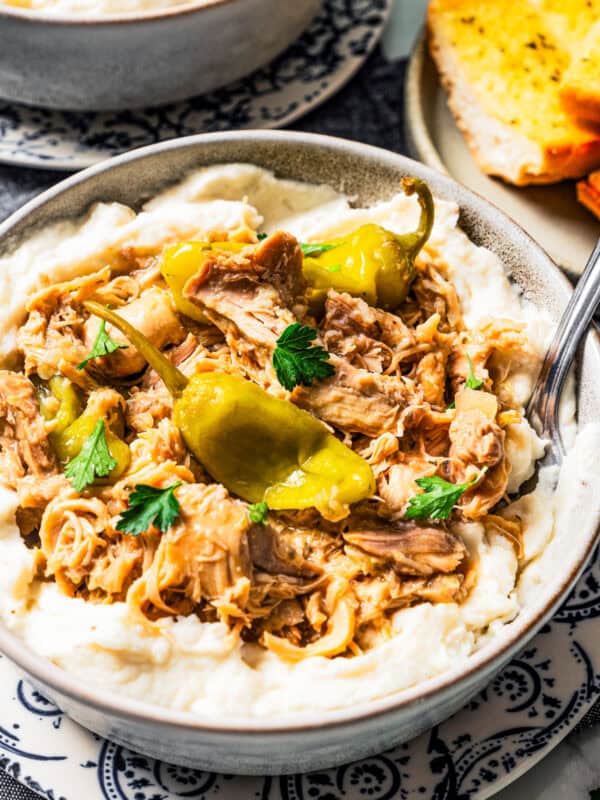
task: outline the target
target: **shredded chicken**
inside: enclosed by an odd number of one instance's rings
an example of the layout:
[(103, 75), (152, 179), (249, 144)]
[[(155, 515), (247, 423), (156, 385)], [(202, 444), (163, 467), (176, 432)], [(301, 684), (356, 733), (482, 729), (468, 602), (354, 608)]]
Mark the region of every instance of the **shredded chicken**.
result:
[(412, 575), (431, 575), (437, 573), (449, 573), (455, 571), (466, 555), (465, 545), (453, 534), (440, 528), (421, 526), (411, 523), (401, 523), (394, 528), (382, 528), (348, 533), (344, 533), (345, 540), (383, 561), (391, 564), (398, 573)]
[(392, 365), (414, 356), (417, 341), (414, 329), (409, 328), (398, 316), (370, 306), (361, 298), (355, 298), (348, 294), (329, 289), (325, 305), (325, 314), (320, 325), (321, 334), (328, 351), (347, 359), (350, 363), (373, 372), (385, 373)]
[(505, 431), (495, 422), (476, 409), (458, 413), (450, 426), (449, 435), (451, 443), (448, 460), (445, 465), (445, 471), (452, 483), (463, 483), (475, 477), (475, 470), (485, 469), (486, 472), (475, 488), (465, 493), (460, 501), (465, 517), (476, 518), (482, 516), (502, 498), (506, 491), (510, 466), (504, 450)]
[[(185, 337), (185, 331), (175, 312), (169, 294), (160, 288), (152, 287), (141, 293), (139, 297), (121, 309), (120, 315), (141, 332), (156, 346), (161, 349), (168, 345), (179, 344)], [(100, 358), (94, 366), (94, 370), (110, 379), (125, 378), (140, 372), (146, 367), (146, 362), (142, 355), (128, 343), (124, 336), (112, 326), (108, 326), (107, 333), (114, 342), (123, 346), (107, 357)], [(83, 327), (83, 338), (87, 351), (91, 349), (96, 339), (101, 323), (97, 317), (89, 317)]]
[(39, 530), (43, 512), (52, 499), (64, 491), (70, 488), (70, 484), (63, 474), (57, 473), (40, 478), (34, 475), (27, 475), (18, 482), (17, 491), (19, 503), (16, 514), (16, 520), (22, 535), (26, 537), (32, 534), (36, 534)]
[(487, 533), (498, 533), (502, 535), (510, 541), (514, 548), (517, 558), (521, 561), (524, 556), (523, 531), (523, 521), (517, 517), (506, 517), (494, 514), (487, 514), (482, 520)]
[(48, 441), (45, 424), (40, 414), (39, 403), (32, 383), (23, 374), (7, 371), (0, 371), (0, 480), (11, 489), (18, 488), (20, 479), (31, 476), (37, 480), (41, 479), (55, 472), (57, 468), (56, 459)]
[(127, 598), (131, 606), (146, 613), (150, 609), (165, 613), (189, 613), (203, 600), (212, 601), (223, 616), (241, 616), (249, 594), (251, 571), (247, 538), (249, 523), (245, 504), (229, 497), (227, 491), (220, 485), (189, 484), (178, 489), (178, 497), (182, 510), (180, 518), (175, 525), (162, 535), (151, 563), (132, 587)]
[[(289, 325), (298, 320), (292, 308), (304, 289), (302, 274), (302, 255), (296, 241), (287, 234), (279, 233), (266, 240), (253, 252), (234, 254), (224, 251), (215, 251), (204, 263), (202, 268), (186, 285), (183, 295), (200, 306), (206, 315), (225, 335), (235, 367), (245, 375), (254, 379), (273, 392), (285, 396), (285, 392), (279, 384), (271, 362), (277, 339)], [(302, 315), (306, 308), (302, 306), (296, 309)]]
[(158, 384), (154, 387), (146, 390), (137, 387), (133, 388), (126, 402), (126, 420), (128, 427), (139, 433), (156, 426), (161, 420), (169, 418), (172, 414), (173, 404), (171, 395), (163, 384)]
[[(319, 537), (318, 533), (300, 529), (271, 521), (266, 525), (256, 525), (251, 529), (249, 539), (250, 555), (254, 565), (268, 573), (288, 575), (301, 578), (309, 578), (322, 573), (322, 566), (315, 560), (308, 560), (314, 555), (315, 547), (315, 538)], [(325, 547), (331, 546), (325, 540)]]
[(81, 312), (81, 303), (93, 296), (98, 289), (107, 285), (110, 278), (110, 268), (106, 267), (98, 272), (64, 283), (56, 284), (41, 290), (30, 299), (27, 309), (29, 314), (25, 323), (19, 330), (17, 340), (18, 346), (24, 356), (25, 374), (37, 374), (42, 380), (49, 380), (60, 373), (87, 391), (97, 384), (86, 371), (79, 371), (76, 367), (88, 355), (88, 348), (83, 341), (85, 320)]
[[(303, 319), (306, 309), (298, 294), (303, 288), (301, 251), (295, 240), (287, 234), (277, 233), (267, 239), (250, 255), (216, 252), (204, 262), (202, 269), (187, 284), (184, 291), (186, 298), (199, 305), (206, 314), (223, 332), (230, 347), (234, 364), (241, 372), (274, 394), (287, 396), (274, 373), (272, 358), (277, 339), (289, 325)], [(396, 430), (401, 410), (407, 405), (411, 392), (403, 381), (395, 376), (380, 375), (352, 365), (348, 359), (332, 354), (330, 360), (336, 372), (332, 378), (312, 387), (297, 387), (291, 397), (292, 401), (311, 411), (325, 421), (345, 432), (358, 432), (372, 436), (387, 430)]]
[[(159, 254), (129, 249), (115, 255), (115, 261), (92, 275), (42, 288), (29, 300), (28, 317), (17, 336), (24, 372), (0, 372), (0, 480), (18, 496), (17, 521), (29, 547), (37, 548), (39, 568), (67, 594), (93, 602), (126, 602), (135, 619), (150, 624), (161, 616), (195, 614), (207, 622), (221, 620), (246, 641), (254, 642), (293, 662), (311, 656), (349, 656), (365, 651), (392, 633), (392, 616), (400, 609), (419, 603), (461, 603), (478, 579), (456, 522), (463, 519), (480, 519), (487, 532), (506, 535), (522, 559), (522, 522), (493, 512), (505, 493), (509, 472), (504, 427), (520, 418), (507, 375), (537, 358), (518, 323), (488, 319), (474, 330), (466, 329), (458, 297), (441, 258), (428, 254), (417, 262), (417, 276), (405, 302), (393, 313), (331, 288), (319, 313), (307, 304), (302, 252), (294, 236), (279, 231), (258, 243), (248, 241), (236, 249), (209, 249), (184, 287), (183, 296), (198, 306), (207, 321), (200, 323), (177, 312), (173, 297), (161, 277)], [(240, 375), (313, 413), (372, 466), (377, 492), (339, 521), (324, 520), (316, 510), (270, 512), (265, 522), (250, 522), (248, 505), (215, 482), (189, 451), (172, 418), (174, 401), (159, 377), (118, 331), (108, 325), (107, 334), (124, 348), (78, 369), (97, 337), (100, 325), (82, 306), (89, 297), (116, 308), (188, 377), (207, 371)], [(77, 493), (65, 476), (51, 445), (55, 425), (42, 419), (35, 387), (59, 374), (78, 387), (84, 412), (100, 419), (129, 446), (130, 463), (116, 480), (103, 480)], [(314, 343), (327, 349), (334, 375), (288, 393), (277, 378), (272, 359), (278, 338), (295, 321), (310, 325), (319, 331)], [(152, 525), (139, 536), (118, 531), (117, 523), (137, 485), (168, 489), (174, 485), (180, 514), (164, 532)], [(420, 490), (415, 481), (437, 476), (456, 484), (472, 482), (445, 522), (405, 520), (409, 502)], [(481, 389), (464, 388), (472, 371)], [(227, 238), (216, 230), (208, 241)]]
[(57, 584), (66, 594), (73, 595), (82, 593), (86, 596), (97, 594), (100, 598), (110, 600), (123, 599), (134, 574), (143, 568), (145, 545), (145, 540), (120, 534), (112, 528), (107, 508), (98, 498), (82, 498), (70, 489), (50, 502), (43, 515), (40, 530), (41, 549), (46, 558), (46, 574), (53, 577)]
[(387, 431), (398, 432), (400, 416), (408, 401), (409, 390), (402, 381), (395, 377), (373, 373), (354, 367), (343, 359), (330, 359), (336, 370), (333, 377), (309, 388), (296, 387), (292, 396), (293, 401), (343, 432), (358, 433), (373, 437)]

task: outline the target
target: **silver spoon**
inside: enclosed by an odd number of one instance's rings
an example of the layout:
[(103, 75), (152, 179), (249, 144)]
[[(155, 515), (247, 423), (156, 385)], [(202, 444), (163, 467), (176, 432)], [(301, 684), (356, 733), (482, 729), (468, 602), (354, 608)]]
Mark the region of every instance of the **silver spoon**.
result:
[(544, 460), (544, 464), (560, 464), (564, 458), (565, 450), (560, 431), (558, 412), (564, 382), (575, 357), (580, 343), (587, 331), (600, 302), (600, 240), (599, 238), (560, 321), (556, 332), (548, 349), (527, 408), (527, 417), (538, 434), (549, 442)]

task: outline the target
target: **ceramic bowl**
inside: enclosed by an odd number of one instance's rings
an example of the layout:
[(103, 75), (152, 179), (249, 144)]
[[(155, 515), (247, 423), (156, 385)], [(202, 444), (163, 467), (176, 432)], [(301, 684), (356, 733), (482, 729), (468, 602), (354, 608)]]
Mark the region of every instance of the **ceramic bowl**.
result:
[(297, 38), (318, 10), (320, 0), (298, 0), (283, 3), (279, 0), (197, 0), (191, 3), (166, 9), (91, 18), (69, 15), (58, 15), (0, 5), (0, 97), (9, 101), (65, 110), (87, 110), (128, 109), (173, 102), (223, 86), (244, 76), (271, 60)]
[[(598, 522), (598, 501), (584, 479), (578, 487), (577, 517), (566, 520), (555, 536), (560, 555), (536, 599), (499, 638), (459, 666), (398, 695), (333, 712), (271, 719), (201, 717), (147, 705), (87, 685), (29, 650), (22, 641), (0, 626), (0, 648), (30, 676), (31, 682), (81, 724), (132, 749), (170, 762), (222, 772), (263, 774), (313, 770), (365, 757), (415, 736), (457, 710), (488, 682), (551, 616), (580, 573), (594, 546)], [(428, 182), (437, 196), (457, 202), (461, 209), (460, 224), (474, 241), (498, 253), (527, 298), (557, 319), (569, 298), (570, 285), (545, 254), (511, 219), (455, 182), (408, 158), (361, 144), (321, 136), (284, 132), (239, 132), (196, 136), (145, 148), (108, 161), (69, 178), (31, 202), (0, 226), (0, 251), (14, 247), (25, 236), (58, 219), (82, 214), (93, 202), (115, 200), (139, 208), (142, 202), (199, 166), (227, 162), (249, 162), (274, 170), (279, 177), (327, 183), (355, 197), (358, 204), (369, 204), (397, 193), (402, 175), (415, 175)], [(595, 334), (591, 334), (579, 359), (578, 412), (582, 424), (600, 419), (600, 344)]]

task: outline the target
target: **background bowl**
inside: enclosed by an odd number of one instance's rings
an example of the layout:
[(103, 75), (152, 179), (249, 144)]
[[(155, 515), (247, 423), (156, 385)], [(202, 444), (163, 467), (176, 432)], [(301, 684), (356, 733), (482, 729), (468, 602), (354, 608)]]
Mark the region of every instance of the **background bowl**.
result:
[(86, 19), (75, 15), (56, 15), (0, 5), (0, 97), (6, 100), (38, 106), (68, 110), (128, 109), (173, 102), (223, 86), (248, 74), (271, 60), (297, 38), (319, 9), (319, 0), (197, 0), (193, 3), (166, 9)]
[[(470, 658), (468, 662), (400, 694), (338, 711), (267, 720), (244, 717), (219, 719), (165, 710), (90, 687), (29, 650), (22, 641), (0, 626), (0, 649), (29, 674), (34, 684), (81, 724), (128, 747), (170, 762), (223, 772), (266, 774), (310, 770), (354, 760), (383, 750), (416, 735), (453, 713), (478, 691), (522, 648), (552, 614), (581, 572), (592, 551), (597, 532), (598, 503), (591, 484), (582, 480), (578, 489), (576, 521), (567, 518), (555, 537), (559, 552), (536, 599), (496, 641)], [(75, 175), (43, 194), (0, 225), (0, 251), (7, 251), (35, 230), (61, 218), (82, 214), (93, 201), (114, 200), (139, 208), (143, 201), (202, 165), (239, 161), (249, 162), (274, 170), (279, 177), (327, 183), (355, 197), (358, 204), (369, 204), (397, 193), (402, 175), (415, 175), (427, 181), (437, 196), (457, 202), (461, 209), (460, 224), (473, 241), (498, 253), (527, 298), (557, 319), (569, 298), (570, 285), (542, 250), (513, 222), (494, 207), (455, 182), (410, 159), (361, 144), (310, 134), (258, 131), (222, 134), (209, 134), (171, 141), (129, 153)], [(581, 424), (600, 419), (600, 344), (594, 333), (588, 339), (579, 362), (578, 407)]]

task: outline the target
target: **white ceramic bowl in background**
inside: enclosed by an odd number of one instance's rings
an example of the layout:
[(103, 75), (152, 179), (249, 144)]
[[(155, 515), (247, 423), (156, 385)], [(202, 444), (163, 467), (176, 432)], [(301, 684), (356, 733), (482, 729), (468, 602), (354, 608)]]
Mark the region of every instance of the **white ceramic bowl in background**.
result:
[(127, 109), (157, 105), (204, 93), (237, 80), (270, 61), (296, 39), (318, 11), (320, 0), (197, 0), (167, 9), (86, 18), (75, 14), (61, 15), (0, 5), (0, 98), (14, 102), (66, 110), (92, 110)]
[[(167, 761), (221, 772), (266, 774), (309, 770), (351, 761), (383, 750), (417, 735), (459, 709), (497, 673), (551, 616), (580, 573), (593, 548), (597, 535), (598, 499), (589, 483), (582, 480), (578, 488), (577, 521), (567, 520), (557, 538), (561, 553), (536, 599), (498, 639), (464, 663), (403, 693), (333, 712), (269, 719), (201, 717), (148, 705), (88, 685), (33, 652), (19, 639), (0, 625), (0, 649), (28, 673), (35, 685), (81, 724), (132, 749)], [(461, 207), (460, 224), (472, 240), (497, 252), (528, 299), (557, 320), (571, 293), (570, 285), (546, 254), (513, 222), (496, 208), (450, 179), (408, 158), (357, 143), (302, 133), (252, 131), (202, 135), (160, 144), (129, 153), (77, 174), (44, 193), (0, 225), (0, 253), (9, 250), (30, 233), (57, 220), (82, 214), (93, 202), (115, 200), (139, 208), (143, 201), (202, 165), (229, 162), (249, 162), (274, 170), (279, 177), (328, 184), (355, 197), (358, 204), (369, 204), (397, 193), (402, 175), (411, 174), (426, 180), (437, 196), (454, 201)], [(579, 360), (578, 413), (582, 424), (600, 419), (600, 343), (592, 333)]]

